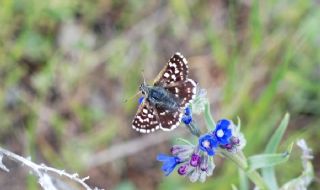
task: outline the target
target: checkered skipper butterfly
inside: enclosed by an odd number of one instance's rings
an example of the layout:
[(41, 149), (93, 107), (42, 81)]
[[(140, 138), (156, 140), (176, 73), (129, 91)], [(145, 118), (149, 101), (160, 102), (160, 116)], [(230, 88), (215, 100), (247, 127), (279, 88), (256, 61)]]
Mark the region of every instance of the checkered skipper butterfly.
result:
[(159, 129), (166, 131), (172, 130), (178, 126), (184, 113), (184, 110), (195, 97), (196, 93), (196, 82), (193, 80), (188, 78), (188, 68), (187, 61), (182, 54), (177, 52), (171, 58), (155, 80), (153, 85), (148, 85), (144, 83), (140, 85), (140, 90), (144, 97), (144, 101), (140, 106), (132, 122), (132, 127), (137, 131), (143, 133), (149, 133)]

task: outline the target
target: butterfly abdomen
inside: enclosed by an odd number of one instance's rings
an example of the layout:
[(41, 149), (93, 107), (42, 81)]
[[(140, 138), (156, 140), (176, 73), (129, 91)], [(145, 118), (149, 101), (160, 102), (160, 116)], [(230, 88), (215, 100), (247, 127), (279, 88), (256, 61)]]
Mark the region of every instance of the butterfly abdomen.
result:
[(175, 96), (169, 92), (162, 87), (158, 86), (156, 87), (151, 87), (149, 93), (147, 97), (148, 100), (152, 105), (167, 109), (167, 110), (174, 111), (178, 110), (180, 108), (180, 104), (177, 98), (173, 97)]

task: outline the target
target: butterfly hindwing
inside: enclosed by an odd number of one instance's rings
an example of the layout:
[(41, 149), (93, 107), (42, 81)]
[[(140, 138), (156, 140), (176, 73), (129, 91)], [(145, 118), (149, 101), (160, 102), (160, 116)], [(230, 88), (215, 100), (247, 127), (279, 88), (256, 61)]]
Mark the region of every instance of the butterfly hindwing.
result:
[(158, 118), (158, 114), (155, 108), (152, 106), (146, 101), (144, 101), (140, 106), (134, 118), (132, 123), (132, 127), (137, 131), (143, 133), (149, 133), (159, 129), (161, 126), (161, 125)]
[(166, 110), (162, 108), (158, 108), (158, 114), (161, 125), (161, 127), (160, 128), (165, 131), (169, 131), (174, 129), (178, 126), (183, 115), (183, 112), (180, 110), (172, 111)]
[(172, 85), (164, 88), (173, 94), (173, 95), (181, 101), (180, 104), (181, 108), (183, 109), (195, 98), (196, 94), (196, 83), (195, 81), (191, 79), (187, 79), (185, 82), (177, 83), (176, 85)]
[(155, 86), (160, 85), (165, 86), (171, 84), (169, 83), (181, 82), (179, 81), (184, 81), (187, 79), (188, 73), (188, 68), (187, 61), (183, 55), (181, 53), (177, 52), (172, 56), (164, 68), (159, 74), (154, 83)]

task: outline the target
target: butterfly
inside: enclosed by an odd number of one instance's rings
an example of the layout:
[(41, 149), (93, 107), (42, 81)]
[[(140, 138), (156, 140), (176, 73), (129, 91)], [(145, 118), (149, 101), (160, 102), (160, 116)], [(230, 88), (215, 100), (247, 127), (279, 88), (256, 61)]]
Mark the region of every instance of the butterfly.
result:
[(137, 131), (143, 133), (149, 133), (159, 129), (166, 131), (169, 131), (175, 129), (181, 121), (185, 109), (196, 96), (196, 89), (197, 83), (188, 77), (188, 66), (187, 61), (181, 53), (176, 52), (169, 60), (165, 66), (155, 79), (153, 85), (147, 85), (145, 82), (140, 85), (139, 89), (145, 99), (140, 105), (136, 114), (132, 122), (132, 127)]

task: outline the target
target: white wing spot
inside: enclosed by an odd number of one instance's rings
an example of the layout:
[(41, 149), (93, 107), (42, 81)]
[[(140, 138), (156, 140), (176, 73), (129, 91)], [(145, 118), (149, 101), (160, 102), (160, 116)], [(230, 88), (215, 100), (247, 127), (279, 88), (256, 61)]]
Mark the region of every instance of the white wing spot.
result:
[(169, 73), (165, 72), (167, 73), (164, 73), (164, 77), (168, 78), (170, 76)]
[(143, 120), (144, 119), (140, 118), (142, 117), (138, 115), (137, 118), (141, 123)]

